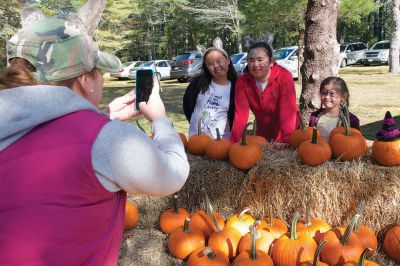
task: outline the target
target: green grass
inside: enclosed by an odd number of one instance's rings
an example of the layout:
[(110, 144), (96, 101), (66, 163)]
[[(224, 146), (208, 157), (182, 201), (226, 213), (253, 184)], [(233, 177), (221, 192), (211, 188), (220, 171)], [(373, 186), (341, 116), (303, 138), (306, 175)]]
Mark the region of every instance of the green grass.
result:
[[(400, 127), (400, 75), (393, 75), (388, 72), (388, 66), (376, 66), (370, 67), (356, 66), (354, 67), (347, 67), (340, 70), (340, 75), (346, 82), (350, 91), (350, 111), (357, 115), (360, 119), (363, 134), (369, 139), (372, 140), (377, 132), (381, 129), (383, 118), (387, 110), (391, 112), (396, 118)], [(175, 127), (179, 132), (188, 133), (188, 124), (182, 110), (182, 101), (184, 92), (189, 83), (179, 83), (174, 80), (161, 81), (161, 86), (163, 90), (161, 94), (163, 100), (169, 117), (173, 122)], [(105, 84), (101, 108), (104, 108), (113, 98), (123, 95), (133, 89), (135, 85), (134, 81), (130, 80), (117, 80), (105, 75)], [(150, 123), (142, 117), (139, 117), (139, 122), (149, 134), (150, 132)], [(295, 83), (296, 87), (297, 101), (299, 98), (301, 89), (300, 85), (297, 81)], [(134, 123), (134, 119), (130, 122)]]

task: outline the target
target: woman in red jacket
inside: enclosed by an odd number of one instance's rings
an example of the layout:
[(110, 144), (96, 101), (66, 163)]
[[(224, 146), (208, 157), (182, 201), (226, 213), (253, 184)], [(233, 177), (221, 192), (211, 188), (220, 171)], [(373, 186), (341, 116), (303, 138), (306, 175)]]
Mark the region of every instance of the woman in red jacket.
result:
[(249, 116), (249, 109), (253, 112), (255, 116), (257, 124), (257, 130), (256, 134), (265, 137), (268, 141), (273, 142), (274, 148), (279, 149), (284, 149), (289, 147), (288, 143), (290, 134), (295, 130), (296, 122), (296, 111), (297, 111), (295, 87), (291, 73), (276, 63), (273, 58), (273, 51), (270, 45), (264, 42), (255, 42), (248, 50), (248, 71), (237, 80), (235, 91), (235, 116), (232, 130), (230, 140), (236, 142), (240, 140), (243, 128), (247, 123)]

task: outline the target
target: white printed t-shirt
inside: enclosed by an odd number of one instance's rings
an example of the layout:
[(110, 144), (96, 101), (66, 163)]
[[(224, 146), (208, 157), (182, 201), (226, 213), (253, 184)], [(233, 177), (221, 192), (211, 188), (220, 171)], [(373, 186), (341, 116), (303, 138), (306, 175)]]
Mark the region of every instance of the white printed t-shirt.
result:
[(198, 133), (198, 123), (200, 116), (202, 119), (200, 133), (210, 135), (214, 139), (217, 137), (216, 128), (218, 128), (222, 138), (229, 139), (230, 135), (230, 128), (228, 118), (228, 113), (230, 98), (231, 82), (224, 85), (220, 85), (212, 81), (207, 91), (203, 94), (200, 92), (197, 98), (196, 105), (190, 120), (189, 135), (190, 136)]

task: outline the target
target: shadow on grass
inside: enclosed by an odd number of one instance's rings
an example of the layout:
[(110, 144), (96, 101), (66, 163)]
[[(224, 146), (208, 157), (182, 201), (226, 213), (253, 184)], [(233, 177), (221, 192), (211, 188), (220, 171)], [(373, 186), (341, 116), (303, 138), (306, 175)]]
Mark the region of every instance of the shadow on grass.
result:
[[(361, 126), (361, 131), (365, 138), (369, 140), (374, 140), (377, 133), (382, 129), (383, 121), (384, 120), (380, 120), (375, 122), (367, 124)], [(400, 114), (399, 116), (395, 116), (394, 119), (396, 120), (397, 126), (400, 126)]]

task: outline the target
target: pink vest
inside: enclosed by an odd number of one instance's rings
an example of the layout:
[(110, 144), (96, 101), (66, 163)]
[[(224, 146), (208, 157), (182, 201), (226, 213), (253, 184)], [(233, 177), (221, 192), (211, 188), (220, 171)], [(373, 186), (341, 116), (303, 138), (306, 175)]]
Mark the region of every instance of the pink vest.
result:
[(0, 153), (0, 265), (116, 265), (123, 232), (126, 192), (111, 193), (100, 184), (93, 170), (91, 154), (93, 144), (99, 132), (109, 119), (94, 112), (85, 110), (73, 113), (40, 125)]

